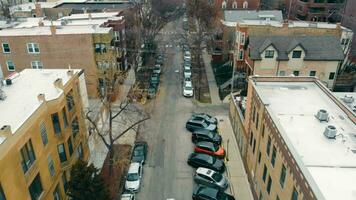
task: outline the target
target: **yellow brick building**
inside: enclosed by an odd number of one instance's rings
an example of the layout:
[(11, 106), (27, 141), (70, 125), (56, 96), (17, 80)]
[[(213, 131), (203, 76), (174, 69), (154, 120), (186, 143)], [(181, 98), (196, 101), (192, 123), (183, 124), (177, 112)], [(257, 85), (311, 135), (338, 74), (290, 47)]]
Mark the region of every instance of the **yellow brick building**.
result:
[(0, 199), (15, 200), (62, 200), (67, 199), (65, 192), (70, 175), (69, 170), (78, 158), (88, 160), (89, 150), (87, 142), (87, 132), (82, 112), (86, 90), (82, 90), (85, 85), (83, 77), (83, 70), (74, 70), (54, 69), (48, 70), (26, 69), (21, 72), (12, 76), (12, 84), (1, 87), (2, 99), (0, 103), (0, 142)]

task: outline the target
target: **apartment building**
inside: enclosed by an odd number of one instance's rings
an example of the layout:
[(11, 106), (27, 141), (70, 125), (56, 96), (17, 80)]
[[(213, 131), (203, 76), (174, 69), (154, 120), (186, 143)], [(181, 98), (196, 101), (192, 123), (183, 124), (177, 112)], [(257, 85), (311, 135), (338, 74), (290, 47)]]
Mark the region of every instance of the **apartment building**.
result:
[[(346, 27), (350, 29), (354, 32), (356, 32), (356, 18), (355, 14), (356, 6), (356, 1), (348, 0), (347, 0), (342, 14), (341, 17), (341, 24)], [(352, 42), (352, 46), (351, 48), (349, 57), (351, 62), (356, 63), (356, 36), (354, 35)]]
[(288, 18), (292, 20), (318, 21), (323, 22), (331, 22), (333, 23), (340, 22), (341, 17), (339, 13), (344, 7), (345, 0), (286, 0), (287, 11), (286, 12)]
[(350, 50), (353, 33), (350, 29), (342, 27), (338, 24), (299, 22), (295, 21), (282, 23), (278, 22), (268, 22), (259, 20), (245, 20), (237, 25), (236, 29), (235, 64), (237, 71), (242, 71), (248, 75), (277, 76), (287, 76), (291, 75), (298, 76), (317, 76), (328, 88), (333, 88), (338, 70), (344, 66), (344, 61)]
[(27, 18), (25, 21), (13, 22), (13, 27), (0, 30), (0, 42), (2, 46), (0, 56), (0, 63), (4, 77), (6, 77), (14, 71), (20, 71), (26, 68), (48, 69), (65, 68), (84, 69), (86, 77), (87, 89), (89, 96), (93, 98), (97, 97), (99, 88), (104, 87), (101, 74), (108, 69), (125, 70), (127, 65), (125, 47), (124, 43), (125, 39), (124, 19), (115, 12), (113, 13), (99, 13), (75, 15), (56, 21), (51, 21), (40, 18)]
[(41, 199), (46, 200), (60, 200), (68, 199), (65, 194), (70, 176), (70, 167), (79, 159), (88, 160), (89, 150), (87, 143), (87, 131), (82, 113), (84, 100), (86, 93), (81, 85), (85, 85), (83, 70), (47, 69), (40, 70), (36, 69), (26, 69), (18, 73), (14, 73), (6, 80), (6, 84), (0, 88), (0, 149), (1, 153), (0, 166), (0, 199), (33, 200)]
[(356, 148), (356, 117), (355, 113), (331, 92), (316, 77), (274, 77), (252, 76), (249, 80), (248, 93), (245, 101), (241, 101), (241, 97), (232, 99), (230, 107), (230, 116), (233, 121), (233, 126), (237, 141), (242, 150), (242, 155), (249, 179), (250, 184), (256, 199), (268, 199), (275, 200), (284, 199), (299, 200), (306, 199), (310, 200), (317, 199), (337, 199), (350, 200), (355, 199), (356, 177), (356, 160), (355, 156)]

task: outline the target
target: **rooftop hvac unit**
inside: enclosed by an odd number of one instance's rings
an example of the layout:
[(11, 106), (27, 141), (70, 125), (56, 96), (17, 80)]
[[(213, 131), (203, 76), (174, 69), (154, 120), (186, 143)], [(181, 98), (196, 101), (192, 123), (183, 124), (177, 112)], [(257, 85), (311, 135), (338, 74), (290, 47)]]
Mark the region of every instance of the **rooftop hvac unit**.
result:
[(326, 110), (322, 109), (320, 109), (316, 115), (316, 117), (320, 122), (324, 121), (328, 122), (326, 121), (330, 121), (329, 120), (328, 112)]
[(353, 96), (349, 95), (346, 95), (342, 98), (344, 102), (349, 104), (354, 102), (354, 100)]
[(336, 127), (332, 125), (328, 125), (325, 129), (324, 134), (328, 139), (335, 139), (337, 131)]
[(5, 100), (7, 96), (6, 95), (3, 91), (3, 90), (0, 89), (0, 100)]

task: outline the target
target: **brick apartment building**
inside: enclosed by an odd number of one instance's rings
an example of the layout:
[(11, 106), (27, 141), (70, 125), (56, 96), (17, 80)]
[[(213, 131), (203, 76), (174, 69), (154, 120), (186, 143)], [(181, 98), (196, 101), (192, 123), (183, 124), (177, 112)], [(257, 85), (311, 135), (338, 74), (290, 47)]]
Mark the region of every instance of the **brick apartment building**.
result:
[(123, 16), (118, 16), (118, 13), (95, 13), (91, 14), (81, 14), (75, 15), (53, 22), (39, 18), (28, 18), (26, 22), (15, 23), (14, 27), (0, 30), (0, 42), (2, 46), (0, 56), (0, 64), (4, 78), (15, 71), (20, 71), (26, 68), (49, 69), (65, 68), (84, 69), (87, 83), (87, 89), (90, 97), (96, 97), (99, 88), (104, 86), (100, 74), (107, 69), (126, 70), (126, 63), (124, 47), (125, 33)]
[[(350, 48), (350, 43), (353, 36), (353, 31), (336, 24), (300, 22), (295, 21), (286, 23), (259, 21), (245, 21), (238, 24), (236, 29), (237, 33), (235, 56), (235, 64), (237, 71), (245, 72), (247, 76), (251, 75), (272, 76), (288, 76), (292, 74), (295, 76), (317, 76), (328, 88), (333, 88), (334, 84), (339, 68), (343, 67), (344, 60)], [(345, 43), (346, 40), (350, 41)]]
[[(350, 29), (355, 33), (356, 31), (356, 17), (355, 13), (356, 9), (356, 1), (351, 0), (347, 0), (349, 1), (346, 1), (346, 6), (345, 4), (344, 10), (341, 17), (342, 18), (341, 22), (342, 26), (344, 26)], [(354, 35), (352, 42), (352, 46), (350, 52), (350, 60), (354, 63), (356, 63), (356, 35)]]
[(79, 159), (88, 160), (89, 154), (86, 125), (82, 113), (86, 96), (84, 75), (82, 70), (48, 69), (41, 70), (33, 69), (27, 69), (11, 76), (11, 84), (0, 87), (0, 152), (0, 199), (19, 199), (67, 200), (65, 193), (67, 189), (71, 166)]
[(355, 199), (356, 157), (355, 159), (356, 145), (355, 135), (356, 125), (356, 114), (345, 104), (346, 100), (341, 100), (335, 96), (319, 81), (314, 77), (270, 77), (254, 76), (249, 79), (247, 98), (241, 97), (233, 97), (230, 106), (230, 117), (237, 142), (239, 146), (255, 199), (263, 199), (278, 200), (287, 199), (291, 200), (336, 199), (350, 200)]

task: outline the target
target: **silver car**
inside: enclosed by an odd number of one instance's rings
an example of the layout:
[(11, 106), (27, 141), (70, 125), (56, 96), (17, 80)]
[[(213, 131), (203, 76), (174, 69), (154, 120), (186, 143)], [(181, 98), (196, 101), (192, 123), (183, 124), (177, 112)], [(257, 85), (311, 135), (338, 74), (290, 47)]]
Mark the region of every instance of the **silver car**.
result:
[(229, 185), (227, 178), (222, 175), (219, 173), (213, 170), (201, 167), (199, 167), (196, 171), (196, 173), (194, 177), (194, 180), (196, 183), (208, 186), (222, 190), (226, 190)]

